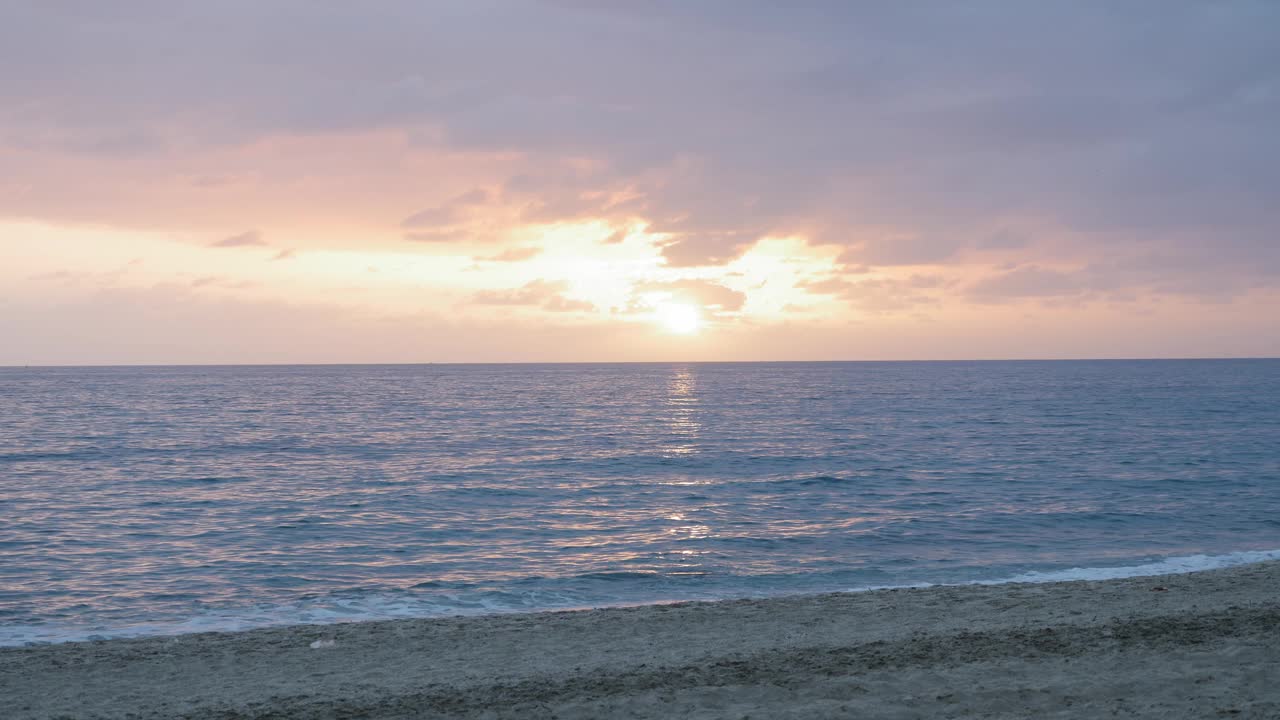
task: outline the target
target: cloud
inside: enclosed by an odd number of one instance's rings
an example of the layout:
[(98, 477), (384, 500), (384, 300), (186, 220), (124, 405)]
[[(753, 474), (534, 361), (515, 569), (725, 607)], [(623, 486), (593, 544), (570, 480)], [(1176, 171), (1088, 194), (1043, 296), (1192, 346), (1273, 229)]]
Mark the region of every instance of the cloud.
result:
[(451, 225), (456, 224), (465, 218), (468, 211), (486, 204), (490, 202), (490, 196), (487, 190), (480, 188), (474, 188), (440, 205), (419, 211), (405, 218), (400, 224), (405, 228), (431, 228), (443, 225)]
[(995, 231), (985, 238), (978, 241), (977, 247), (981, 249), (1002, 250), (1025, 248), (1029, 243), (1029, 238), (1025, 235), (1006, 228)]
[(224, 289), (241, 290), (254, 287), (255, 283), (249, 281), (239, 280), (240, 281), (224, 277), (209, 275), (195, 277), (188, 284), (189, 287), (194, 289), (210, 287), (215, 287)]
[(1043, 298), (1079, 295), (1089, 290), (1089, 279), (1078, 272), (1072, 273), (1030, 265), (1013, 269), (999, 274), (986, 277), (970, 287), (967, 292), (971, 297), (986, 301), (992, 301), (1031, 297)]
[(693, 303), (705, 308), (712, 308), (727, 312), (736, 312), (742, 310), (747, 298), (745, 293), (724, 286), (712, 281), (696, 279), (685, 279), (665, 282), (649, 282), (637, 284), (633, 289), (633, 295), (648, 293), (667, 293), (677, 300)]
[[(297, 246), (433, 252), (406, 242), (461, 245), (460, 254), (504, 261), (493, 245), (528, 243), (523, 226), (588, 221), (615, 228), (647, 228), (665, 280), (692, 268), (710, 272), (746, 257), (763, 237), (799, 236), (871, 274), (830, 295), (855, 303), (922, 302), (949, 292), (973, 301), (1131, 292), (1215, 297), (1280, 286), (1280, 141), (1273, 129), (1280, 123), (1280, 4), (1263, 0), (1030, 3), (1008, 0), (866, 4), (831, 0), (620, 3), (564, 1), (502, 4), (385, 0), (373, 8), (340, 4), (122, 0), (108, 13), (92, 4), (25, 3), (5, 12), (0, 117), (0, 216), (211, 232), (247, 215)], [(1015, 265), (962, 287), (922, 288), (882, 278), (882, 270), (979, 269), (1007, 261)], [(358, 230), (322, 237), (284, 222)], [(266, 245), (247, 232), (215, 247)]]
[(264, 247), (268, 245), (262, 238), (259, 232), (251, 230), (210, 243), (209, 247), (225, 248), (248, 247)]
[(457, 209), (450, 206), (440, 206), (422, 210), (410, 215), (401, 222), (402, 227), (409, 228), (432, 227), (451, 224), (457, 220)]
[(811, 294), (833, 296), (862, 311), (877, 313), (903, 312), (938, 304), (940, 300), (939, 292), (948, 285), (946, 278), (936, 275), (915, 274), (905, 277), (874, 277), (852, 280), (842, 276), (834, 276), (802, 283), (798, 287)]
[(542, 248), (536, 247), (517, 247), (507, 249), (493, 255), (475, 258), (476, 261), (499, 262), (518, 262), (530, 259), (542, 253)]
[(955, 256), (960, 248), (954, 239), (941, 235), (910, 235), (884, 237), (866, 241), (844, 251), (838, 258), (838, 262), (850, 265), (892, 266), (907, 265), (940, 264)]
[(594, 305), (588, 301), (571, 299), (566, 298), (561, 295), (554, 295), (543, 304), (544, 309), (555, 312), (592, 312), (596, 309)]
[(503, 290), (485, 290), (475, 293), (469, 302), (479, 305), (512, 306), (529, 306), (557, 312), (578, 311), (588, 312), (595, 310), (595, 306), (588, 302), (565, 297), (564, 293), (568, 288), (567, 281), (551, 281), (539, 279), (530, 282), (518, 288)]
[(464, 244), (478, 241), (472, 233), (465, 231), (457, 231), (445, 230), (443, 231), (419, 231), (404, 234), (404, 239), (411, 242), (426, 243), (455, 244)]
[(484, 290), (476, 293), (471, 301), (477, 304), (496, 305), (538, 305), (544, 302), (549, 298), (567, 289), (567, 282), (561, 281), (549, 281), (540, 279), (531, 281), (517, 289), (501, 290)]
[(715, 265), (723, 265), (739, 257), (755, 242), (756, 238), (745, 238), (732, 234), (717, 236), (709, 235), (682, 237), (663, 244), (661, 254), (669, 267), (691, 267)]

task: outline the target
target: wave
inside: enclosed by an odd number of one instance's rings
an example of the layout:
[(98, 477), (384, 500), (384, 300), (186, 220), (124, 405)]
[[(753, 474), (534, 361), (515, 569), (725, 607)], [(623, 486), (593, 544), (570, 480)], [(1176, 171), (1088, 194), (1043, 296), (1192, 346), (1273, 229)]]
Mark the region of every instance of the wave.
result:
[[(478, 591), (455, 587), (428, 595), (376, 592), (365, 595), (348, 595), (281, 605), (263, 605), (207, 612), (190, 618), (114, 625), (44, 623), (36, 625), (0, 625), (0, 647), (110, 639), (238, 631), (290, 625), (317, 625), (382, 620), (485, 615), (657, 604), (673, 602), (728, 600), (733, 598), (794, 595), (783, 587), (723, 594), (699, 593), (645, 597), (601, 599), (553, 589), (531, 589), (515, 592), (494, 590)], [(1202, 554), (1172, 557), (1134, 565), (1073, 568), (1043, 571), (1032, 571), (995, 579), (932, 583), (927, 582), (847, 587), (844, 592), (861, 592), (893, 588), (1091, 581), (1191, 573), (1269, 561), (1280, 560), (1280, 549), (1212, 555)], [(575, 576), (575, 581), (594, 580), (611, 585), (654, 580), (654, 573), (604, 572)], [(817, 592), (811, 588), (801, 592)]]
[(1173, 557), (1138, 565), (1111, 567), (1074, 568), (1043, 572), (1033, 571), (998, 580), (980, 581), (973, 584), (1044, 583), (1071, 581), (1094, 581), (1151, 576), (1179, 574), (1225, 568), (1280, 559), (1280, 549), (1257, 551), (1246, 551), (1214, 556), (1200, 554), (1196, 555)]

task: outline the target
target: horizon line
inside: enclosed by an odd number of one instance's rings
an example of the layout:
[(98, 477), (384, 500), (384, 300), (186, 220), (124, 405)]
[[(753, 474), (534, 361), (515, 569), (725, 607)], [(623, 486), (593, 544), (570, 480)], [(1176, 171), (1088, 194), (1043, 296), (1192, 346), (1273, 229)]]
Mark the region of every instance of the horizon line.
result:
[(1052, 362), (1115, 362), (1236, 361), (1280, 360), (1280, 356), (1189, 356), (1155, 357), (1136, 357), (968, 358), (944, 359), (850, 359), (828, 360), (669, 360), (549, 361), (423, 361), (401, 362), (256, 362), (234, 363), (126, 363), (107, 364), (85, 363), (47, 364), (0, 364), (0, 369), (96, 369), (131, 368), (211, 368), (264, 367), (391, 367), (458, 366), (613, 365), (732, 365), (765, 364), (944, 363)]

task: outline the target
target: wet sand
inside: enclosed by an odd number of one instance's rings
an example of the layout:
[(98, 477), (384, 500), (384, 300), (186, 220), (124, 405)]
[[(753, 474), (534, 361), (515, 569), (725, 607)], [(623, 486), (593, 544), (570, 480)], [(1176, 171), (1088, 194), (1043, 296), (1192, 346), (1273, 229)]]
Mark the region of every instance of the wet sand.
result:
[(0, 649), (0, 717), (9, 718), (614, 718), (941, 718), (964, 717), (1005, 718), (1280, 718), (1280, 562), (1183, 575), (1037, 585), (966, 586), (459, 619), (391, 621)]

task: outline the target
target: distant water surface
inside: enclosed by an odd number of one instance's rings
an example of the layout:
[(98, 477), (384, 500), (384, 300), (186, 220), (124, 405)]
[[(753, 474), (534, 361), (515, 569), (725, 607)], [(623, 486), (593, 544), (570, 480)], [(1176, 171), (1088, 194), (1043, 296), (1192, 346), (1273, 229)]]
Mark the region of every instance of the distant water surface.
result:
[(1280, 360), (891, 363), (221, 367), (0, 369), (0, 644), (340, 621), (770, 595), (910, 584), (1090, 577), (1200, 568), (1280, 555)]

